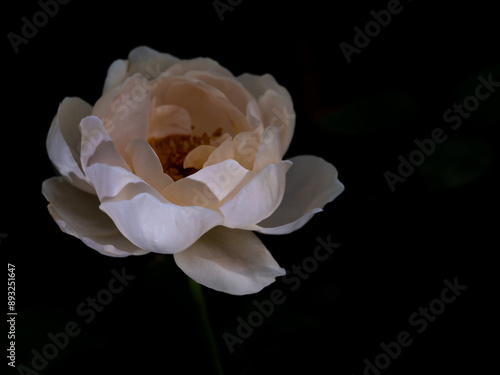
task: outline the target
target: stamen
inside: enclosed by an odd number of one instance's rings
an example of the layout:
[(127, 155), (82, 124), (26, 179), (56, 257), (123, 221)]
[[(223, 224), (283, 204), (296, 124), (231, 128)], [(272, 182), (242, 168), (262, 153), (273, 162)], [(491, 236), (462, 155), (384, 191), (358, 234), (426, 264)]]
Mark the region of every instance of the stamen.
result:
[(152, 138), (148, 139), (148, 142), (158, 156), (163, 168), (164, 173), (170, 175), (173, 179), (175, 181), (188, 176), (198, 171), (196, 168), (183, 168), (184, 159), (192, 150), (201, 145), (210, 145), (212, 141), (219, 137), (222, 133), (222, 128), (218, 128), (209, 137), (205, 132), (201, 136), (173, 134), (162, 138)]

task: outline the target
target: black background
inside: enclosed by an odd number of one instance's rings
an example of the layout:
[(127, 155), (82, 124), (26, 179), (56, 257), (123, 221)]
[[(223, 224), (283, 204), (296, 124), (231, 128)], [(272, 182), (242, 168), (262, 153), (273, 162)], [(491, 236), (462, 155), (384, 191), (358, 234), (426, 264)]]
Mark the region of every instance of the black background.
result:
[[(35, 351), (50, 342), (46, 334), (60, 332), (68, 321), (75, 321), (82, 330), (41, 373), (211, 373), (210, 360), (191, 306), (186, 281), (168, 258), (150, 255), (120, 259), (102, 256), (76, 239), (61, 232), (48, 214), (40, 183), (55, 174), (45, 151), (45, 137), (59, 104), (65, 96), (78, 96), (92, 104), (99, 98), (109, 63), (142, 44), (181, 58), (211, 57), (234, 73), (272, 74), (292, 95), (297, 115), (295, 136), (286, 157), (304, 154), (319, 155), (336, 166), (346, 191), (298, 231), (285, 236), (259, 236), (283, 268), (291, 269), (313, 254), (318, 237), (340, 243), (340, 247), (293, 291), (281, 279), (256, 295), (237, 297), (203, 289), (225, 374), (312, 373), (362, 375), (366, 359), (372, 362), (381, 351), (380, 344), (394, 341), (400, 332), (409, 331), (413, 341), (381, 374), (447, 374), (484, 371), (496, 353), (487, 340), (497, 341), (490, 319), (495, 311), (493, 256), (499, 246), (492, 240), (498, 217), (494, 208), (497, 159), (498, 92), (486, 101), (456, 130), (451, 131), (442, 114), (461, 100), (460, 91), (469, 81), (465, 95), (473, 95), (477, 77), (494, 71), (497, 83), (500, 42), (495, 9), (478, 3), (402, 1), (403, 10), (348, 63), (338, 44), (353, 43), (355, 25), (362, 28), (373, 19), (369, 11), (387, 8), (386, 0), (367, 3), (283, 2), (243, 1), (220, 19), (211, 1), (121, 2), (70, 1), (15, 53), (7, 33), (21, 34), (22, 16), (30, 19), (41, 7), (33, 0), (8, 4), (3, 13), (3, 52), (4, 60), (2, 156), (2, 206), (0, 251), (7, 262), (15, 264), (17, 285), (16, 362), (29, 365)], [(385, 171), (397, 172), (399, 154), (407, 157), (416, 147), (413, 140), (427, 138), (436, 127), (444, 128), (449, 139), (392, 193), (384, 177)], [(253, 301), (266, 301), (274, 288), (282, 291), (287, 299), (231, 354), (222, 339), (223, 332), (236, 333), (238, 315), (245, 319), (254, 309)], [(78, 305), (107, 286), (114, 268), (136, 277), (89, 325), (75, 312)], [(408, 317), (440, 296), (444, 282), (456, 279), (468, 288), (419, 334)], [(450, 161), (458, 174), (468, 170), (474, 176), (467, 182), (446, 186), (425, 174), (425, 166), (442, 177)], [(329, 125), (329, 115), (347, 109), (362, 117), (342, 131)], [(456, 164), (447, 153), (458, 143), (466, 154)], [(409, 98), (411, 111), (398, 118), (399, 98)], [(486, 107), (496, 109), (490, 117), (480, 112)], [(1, 366), (11, 371), (3, 354)]]

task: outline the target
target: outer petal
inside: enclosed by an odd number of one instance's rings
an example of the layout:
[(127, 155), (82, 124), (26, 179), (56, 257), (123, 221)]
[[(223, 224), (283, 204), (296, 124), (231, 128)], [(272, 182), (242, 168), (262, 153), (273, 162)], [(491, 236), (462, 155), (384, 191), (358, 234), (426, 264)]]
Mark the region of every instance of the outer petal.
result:
[(66, 180), (74, 186), (89, 193), (93, 193), (93, 189), (81, 169), (79, 153), (80, 149), (80, 132), (78, 126), (82, 118), (88, 116), (91, 111), (91, 106), (84, 101), (78, 98), (65, 98), (61, 104), (49, 130), (46, 142), (46, 146), (49, 158), (57, 169)]
[(321, 158), (314, 156), (305, 155), (291, 158), (293, 165), (288, 172), (286, 178), (286, 189), (282, 202), (276, 211), (270, 216), (257, 225), (246, 228), (267, 234), (287, 234), (302, 227), (305, 223), (311, 219), (314, 214), (321, 211), (325, 204), (332, 201), (344, 190), (344, 186), (338, 179), (338, 174), (335, 167)]
[(233, 74), (228, 70), (220, 65), (217, 61), (209, 58), (201, 58), (187, 59), (189, 60), (182, 60), (177, 63), (169, 68), (165, 73), (165, 75), (174, 75), (181, 76), (191, 71), (207, 71), (213, 74), (223, 77), (234, 78)]
[(293, 135), (295, 124), (295, 114), (292, 99), (288, 91), (282, 86), (277, 83), (273, 76), (266, 74), (262, 76), (257, 76), (246, 73), (241, 75), (237, 78), (254, 97), (258, 100), (261, 113), (262, 121), (265, 127), (272, 125), (278, 126), (280, 130), (281, 146), (281, 155), (284, 155), (290, 144)]
[(99, 210), (99, 200), (95, 196), (83, 192), (75, 188), (59, 177), (54, 177), (44, 181), (42, 185), (42, 193), (49, 202), (48, 208), (51, 215), (59, 226), (61, 230), (80, 239), (88, 246), (105, 255), (117, 257), (122, 257), (132, 255), (141, 255), (148, 252), (136, 246), (126, 239), (118, 230), (112, 221), (106, 214)]
[(159, 253), (175, 253), (183, 250), (190, 246), (211, 228), (222, 223), (223, 219), (218, 213), (212, 210), (200, 207), (182, 207), (165, 201), (146, 193), (139, 193), (129, 200), (107, 201), (101, 204), (100, 209), (110, 216), (122, 234), (133, 243), (146, 250)]
[(179, 59), (167, 53), (161, 53), (155, 50), (145, 46), (141, 46), (134, 49), (129, 53), (128, 60), (117, 60), (113, 62), (109, 68), (104, 87), (103, 94), (112, 88), (118, 86), (129, 77), (138, 72), (149, 80), (156, 78), (162, 74), (166, 70), (179, 61)]
[(279, 266), (272, 256), (255, 234), (247, 231), (216, 227), (207, 233), (189, 248), (179, 253), (174, 254), (175, 263), (190, 277), (197, 282), (210, 288), (231, 294), (240, 295), (255, 293), (274, 282), (276, 277), (285, 275), (285, 270)]
[(220, 212), (224, 215), (224, 221), (223, 225), (229, 228), (246, 228), (259, 222), (271, 215), (279, 205), (282, 199), (285, 189), (286, 172), (290, 167), (292, 163), (289, 161), (283, 161), (278, 164), (270, 164), (248, 182), (238, 193), (219, 208)]

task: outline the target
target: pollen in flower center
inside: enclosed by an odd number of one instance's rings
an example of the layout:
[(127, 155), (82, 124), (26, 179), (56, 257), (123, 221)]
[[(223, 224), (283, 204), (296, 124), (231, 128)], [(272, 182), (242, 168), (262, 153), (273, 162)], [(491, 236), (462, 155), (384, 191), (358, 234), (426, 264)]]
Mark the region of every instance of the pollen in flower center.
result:
[(223, 130), (219, 127), (210, 137), (205, 133), (200, 136), (190, 135), (172, 134), (162, 138), (152, 138), (148, 139), (148, 142), (158, 156), (163, 168), (164, 173), (170, 175), (173, 179), (175, 181), (194, 173), (198, 170), (194, 168), (189, 168), (185, 169), (183, 166), (185, 158), (192, 150), (201, 145), (210, 145), (212, 141), (219, 137)]

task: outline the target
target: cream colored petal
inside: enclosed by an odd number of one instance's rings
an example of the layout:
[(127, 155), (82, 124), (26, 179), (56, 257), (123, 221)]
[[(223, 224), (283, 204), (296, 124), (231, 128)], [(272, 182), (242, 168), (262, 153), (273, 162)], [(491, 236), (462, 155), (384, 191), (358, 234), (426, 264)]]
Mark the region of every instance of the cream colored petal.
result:
[(152, 187), (160, 193), (166, 186), (173, 183), (173, 179), (168, 175), (164, 173), (162, 165), (157, 155), (148, 143), (142, 139), (135, 139), (131, 142), (130, 142), (126, 149), (127, 160), (129, 160), (129, 164), (132, 165), (134, 173), (141, 178)]
[(205, 163), (204, 162), (203, 168), (216, 164), (229, 159), (234, 159), (236, 154), (235, 152), (234, 145), (232, 138), (226, 138), (223, 143), (216, 148), (210, 155)]
[(283, 161), (278, 164), (270, 164), (254, 177), (233, 197), (219, 208), (224, 217), (224, 221), (223, 225), (229, 228), (245, 228), (255, 224), (263, 220), (272, 214), (280, 204), (285, 190), (286, 173), (292, 163), (289, 161)]
[(209, 58), (200, 57), (200, 58), (189, 59), (187, 60), (182, 60), (172, 66), (166, 71), (166, 75), (171, 75), (182, 76), (186, 74), (191, 71), (206, 71), (212, 74), (217, 75), (223, 77), (234, 78), (233, 74), (230, 71), (223, 67), (217, 62)]
[(119, 85), (125, 81), (129, 77), (137, 73), (143, 75), (146, 79), (151, 80), (158, 77), (170, 67), (179, 61), (179, 59), (167, 53), (161, 53), (155, 50), (145, 46), (141, 46), (134, 49), (129, 53), (128, 60), (117, 60), (113, 62), (109, 68), (104, 87), (103, 94), (107, 93), (110, 89)]
[(189, 247), (205, 233), (214, 227), (221, 224), (223, 219), (218, 213), (212, 210), (200, 207), (183, 207), (167, 202), (162, 201), (147, 193), (135, 195), (131, 200), (107, 201), (102, 203), (100, 209), (110, 216), (122, 234), (139, 247), (146, 250), (159, 253), (176, 253)]
[(96, 163), (87, 167), (86, 174), (93, 185), (101, 202), (108, 201), (130, 200), (137, 195), (143, 193), (147, 193), (162, 201), (166, 201), (160, 194), (160, 193), (148, 184), (141, 178), (131, 172), (120, 167), (100, 163)]
[(273, 76), (266, 74), (262, 76), (258, 76), (245, 73), (237, 78), (244, 86), (258, 101), (261, 113), (261, 118), (265, 127), (272, 125), (278, 126), (280, 131), (281, 145), (281, 154), (284, 155), (289, 146), (294, 133), (295, 121), (295, 113), (293, 107), (293, 101), (288, 91), (282, 86), (277, 83)]
[(282, 86), (277, 82), (273, 76), (269, 74), (265, 74), (261, 76), (251, 74), (245, 73), (237, 77), (237, 80), (242, 83), (245, 88), (258, 100), (266, 91), (270, 89), (275, 91), (281, 95), (285, 99), (291, 103), (292, 99), (287, 89)]
[(184, 160), (183, 164), (183, 168), (187, 169), (188, 168), (194, 168), (198, 170), (202, 169), (204, 164), (212, 153), (216, 148), (216, 147), (208, 145), (202, 145), (197, 147), (190, 152), (188, 154)]
[(114, 99), (111, 104), (108, 111), (102, 120), (108, 133), (113, 141), (116, 149), (121, 155), (125, 155), (125, 149), (129, 142), (135, 138), (146, 139), (149, 125), (149, 113), (150, 93), (148, 81), (142, 75), (137, 74), (129, 78), (127, 83)]
[(129, 66), (129, 76), (139, 73), (147, 79), (152, 80), (158, 77), (164, 73), (170, 68), (180, 62), (178, 58), (166, 53), (159, 52), (147, 46), (142, 46), (134, 48), (128, 55)]
[(148, 131), (147, 138), (163, 138), (171, 134), (190, 135), (192, 131), (191, 128), (191, 119), (189, 113), (183, 108), (173, 105), (161, 105), (155, 107), (150, 116), (150, 125)]
[(87, 167), (95, 163), (102, 163), (123, 168), (129, 171), (129, 167), (121, 155), (117, 152), (111, 139), (102, 122), (98, 117), (92, 116), (88, 116), (83, 119), (80, 124), (80, 131), (82, 136), (81, 143), (81, 165), (84, 172), (86, 172)]
[(95, 195), (87, 194), (73, 187), (61, 178), (54, 177), (44, 181), (42, 185), (42, 192), (49, 203), (48, 208), (49, 212), (60, 228), (64, 232), (80, 239), (88, 246), (102, 254), (115, 257), (123, 257), (131, 255), (142, 255), (148, 252), (136, 246), (129, 241), (121, 234), (112, 221), (106, 214), (99, 210), (99, 200)]
[(247, 228), (253, 230), (268, 234), (284, 234), (289, 233), (302, 227), (306, 222), (310, 220), (315, 213), (320, 212), (325, 205), (335, 199), (344, 190), (344, 186), (338, 179), (338, 174), (335, 167), (321, 158), (314, 156), (305, 155), (291, 158), (293, 165), (288, 172), (286, 178), (286, 187), (284, 196), (280, 205), (273, 214), (266, 219), (254, 226)]
[(240, 82), (233, 78), (223, 77), (214, 74), (210, 72), (202, 71), (193, 71), (187, 73), (187, 76), (198, 79), (215, 88), (224, 94), (229, 101), (245, 115), (247, 114), (247, 109), (251, 102), (255, 105), (257, 105), (255, 98), (248, 92)]
[(259, 136), (256, 132), (252, 131), (248, 131), (246, 132), (242, 132), (236, 135), (234, 138), (235, 159), (244, 167), (249, 170), (252, 170), (256, 153), (259, 146)]
[(280, 138), (279, 129), (275, 126), (268, 126), (264, 131), (262, 135), (259, 140), (258, 148), (255, 155), (252, 168), (254, 172), (259, 172), (264, 169), (267, 165), (272, 164), (276, 164), (281, 161)]
[(276, 277), (285, 275), (285, 270), (281, 268), (256, 235), (251, 232), (240, 230), (215, 227), (187, 249), (174, 255), (175, 262), (185, 273), (195, 281), (212, 289), (235, 295), (244, 295), (258, 292), (275, 281)]
[(183, 206), (199, 206), (212, 209), (217, 209), (226, 198), (240, 185), (250, 172), (244, 168), (234, 160), (229, 159), (217, 164), (204, 168), (185, 178), (181, 179), (170, 185), (162, 191), (162, 195), (170, 202)]
[(80, 150), (81, 134), (78, 126), (81, 120), (91, 112), (91, 108), (89, 104), (78, 98), (65, 98), (59, 107), (57, 114), (53, 120), (46, 139), (46, 147), (49, 158), (57, 169), (66, 180), (74, 186), (88, 193), (94, 193), (94, 190), (85, 176), (80, 165)]
[(158, 105), (173, 105), (184, 108), (190, 115), (194, 136), (201, 136), (205, 133), (210, 136), (219, 128), (224, 132), (230, 135), (234, 135), (242, 131), (249, 130), (250, 126), (247, 121), (245, 116), (226, 98), (224, 94), (215, 88), (210, 86), (203, 82), (190, 77), (167, 76), (162, 78), (158, 81), (150, 84), (153, 88), (151, 93), (152, 97), (156, 97), (158, 101)]
[(296, 118), (292, 103), (274, 90), (267, 90), (258, 100), (262, 115), (261, 117), (264, 127), (275, 126), (279, 131), (281, 142), (281, 158), (285, 154), (291, 142), (293, 136), (295, 125), (295, 118)]

